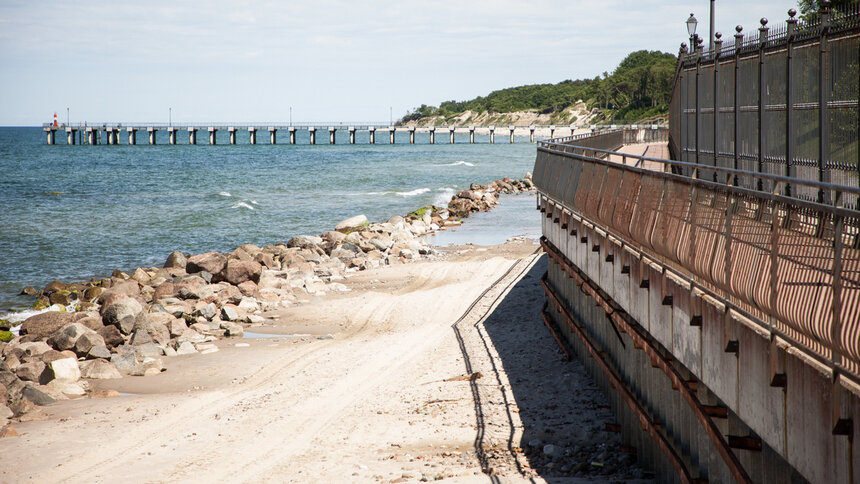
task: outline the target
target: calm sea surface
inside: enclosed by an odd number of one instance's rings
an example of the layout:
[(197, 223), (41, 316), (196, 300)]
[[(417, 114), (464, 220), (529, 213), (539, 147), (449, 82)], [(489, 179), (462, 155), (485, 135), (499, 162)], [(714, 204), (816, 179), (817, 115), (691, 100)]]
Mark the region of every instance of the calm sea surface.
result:
[[(338, 131), (338, 145), (309, 145), (307, 131), (299, 131), (297, 145), (289, 145), (287, 133), (279, 133), (279, 145), (268, 145), (268, 132), (258, 132), (258, 145), (248, 145), (247, 133), (241, 133), (237, 145), (228, 145), (227, 132), (219, 132), (218, 146), (208, 146), (208, 132), (198, 132), (198, 146), (188, 146), (187, 133), (180, 133), (178, 145), (168, 146), (166, 132), (159, 132), (159, 145), (66, 146), (65, 133), (58, 133), (56, 146), (47, 146), (41, 128), (0, 128), (0, 314), (32, 302), (16, 295), (27, 284), (38, 288), (55, 279), (70, 282), (105, 276), (114, 270), (161, 265), (171, 250), (196, 253), (212, 250), (229, 251), (245, 243), (264, 245), (283, 242), (298, 234), (320, 234), (349, 216), (364, 213), (371, 221), (383, 221), (433, 203), (445, 205), (454, 192), (473, 182), (483, 184), (502, 177), (520, 178), (533, 168), (536, 147), (520, 137), (515, 144), (499, 143), (492, 145), (482, 136), (475, 145), (468, 145), (468, 135), (458, 135), (455, 145), (429, 142), (428, 134), (416, 134), (416, 145), (409, 145), (407, 134), (398, 135), (398, 145), (368, 145), (368, 133), (357, 133), (357, 145), (349, 145), (346, 131)], [(500, 243), (511, 235), (538, 234), (540, 222), (531, 196), (506, 197), (497, 213), (483, 214), (454, 235), (446, 234), (433, 243)], [(324, 129), (317, 140), (328, 142), (328, 132)], [(138, 133), (138, 143), (146, 143), (146, 133)], [(376, 139), (388, 143), (386, 131)]]

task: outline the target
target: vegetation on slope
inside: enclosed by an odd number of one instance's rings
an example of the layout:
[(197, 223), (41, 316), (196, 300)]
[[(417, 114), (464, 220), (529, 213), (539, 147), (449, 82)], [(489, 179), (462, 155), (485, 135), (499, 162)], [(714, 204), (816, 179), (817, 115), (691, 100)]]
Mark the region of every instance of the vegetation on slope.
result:
[(657, 51), (640, 50), (629, 54), (610, 75), (606, 72), (592, 79), (567, 80), (554, 84), (527, 85), (499, 90), (467, 101), (444, 101), (437, 107), (423, 104), (409, 113), (400, 120), (401, 124), (431, 116), (453, 117), (467, 111), (478, 113), (507, 113), (517, 111), (536, 111), (542, 114), (559, 113), (581, 100), (585, 101), (589, 108), (600, 108), (605, 121), (631, 122), (668, 113), (668, 105), (671, 93), (673, 78), (677, 60), (674, 55)]

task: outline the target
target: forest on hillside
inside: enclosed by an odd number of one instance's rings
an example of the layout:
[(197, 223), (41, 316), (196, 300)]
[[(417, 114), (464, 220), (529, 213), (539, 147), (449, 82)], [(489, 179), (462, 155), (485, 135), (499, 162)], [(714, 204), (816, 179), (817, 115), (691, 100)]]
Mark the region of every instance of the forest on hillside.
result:
[(520, 86), (494, 91), (487, 95), (464, 101), (444, 101), (437, 107), (424, 104), (414, 109), (400, 120), (400, 124), (430, 116), (452, 117), (467, 111), (477, 112), (502, 113), (521, 111), (536, 111), (543, 114), (559, 113), (580, 100), (585, 101), (589, 108), (600, 108), (606, 120), (621, 122), (631, 122), (667, 113), (677, 59), (675, 55), (656, 51), (641, 50), (629, 54), (611, 74), (606, 72), (591, 79), (567, 80), (554, 84), (540, 84)]

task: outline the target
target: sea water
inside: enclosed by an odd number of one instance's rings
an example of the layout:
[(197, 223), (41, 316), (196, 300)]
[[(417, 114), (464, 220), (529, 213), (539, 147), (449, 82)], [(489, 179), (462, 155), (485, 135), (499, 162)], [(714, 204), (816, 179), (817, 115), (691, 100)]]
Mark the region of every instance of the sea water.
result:
[[(66, 132), (58, 131), (55, 146), (47, 145), (41, 128), (0, 128), (0, 313), (32, 303), (32, 299), (16, 296), (25, 285), (40, 288), (54, 279), (69, 283), (109, 275), (114, 269), (129, 270), (139, 267), (161, 266), (170, 252), (199, 253), (212, 250), (226, 252), (248, 242), (262, 246), (286, 241), (298, 234), (320, 234), (351, 215), (364, 214), (372, 221), (383, 221), (430, 204), (445, 205), (456, 191), (504, 177), (520, 178), (533, 169), (536, 147), (525, 138), (489, 144), (486, 136), (479, 136), (476, 144), (468, 144), (468, 134), (458, 134), (455, 145), (448, 144), (447, 133), (430, 146), (428, 134), (417, 133), (415, 145), (409, 145), (407, 133), (398, 133), (395, 145), (388, 144), (388, 131), (377, 132), (376, 145), (370, 145), (367, 132), (358, 132), (355, 146), (348, 144), (348, 131), (340, 130), (336, 145), (328, 145), (328, 130), (317, 130), (317, 145), (310, 145), (307, 131), (297, 131), (297, 145), (290, 145), (287, 131), (280, 132), (277, 145), (270, 145), (267, 131), (258, 132), (258, 145), (249, 145), (247, 132), (239, 131), (238, 145), (229, 145), (227, 131), (219, 132), (216, 146), (208, 146), (208, 132), (198, 132), (198, 145), (189, 146), (187, 132), (179, 131), (177, 145), (168, 145), (167, 132), (159, 132), (156, 146), (147, 145), (147, 132), (138, 132), (138, 146), (127, 146), (127, 132), (121, 131), (119, 146), (66, 145)], [(509, 236), (539, 232), (539, 221), (532, 196), (503, 199), (498, 214), (483, 214), (473, 220), (485, 230), (459, 229), (456, 236), (440, 236), (436, 243), (499, 243)]]

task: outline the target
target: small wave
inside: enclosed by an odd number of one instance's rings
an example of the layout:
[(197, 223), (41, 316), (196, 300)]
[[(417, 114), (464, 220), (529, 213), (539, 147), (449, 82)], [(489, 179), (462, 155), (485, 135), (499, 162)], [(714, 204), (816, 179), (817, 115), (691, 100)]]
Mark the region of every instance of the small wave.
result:
[(396, 194), (403, 197), (410, 197), (420, 195), (431, 191), (431, 189), (427, 188), (420, 188), (411, 191), (405, 192), (395, 192), (395, 195)]
[(38, 310), (34, 309), (29, 309), (20, 311), (16, 311), (4, 313), (0, 313), (0, 319), (6, 320), (10, 323), (19, 323), (33, 316), (46, 312), (55, 311), (59, 311), (61, 310), (59, 305), (53, 305), (47, 308)]
[(433, 205), (439, 207), (447, 207), (449, 203), (455, 195), (456, 191), (454, 188), (440, 188), (438, 191), (440, 192), (433, 201)]
[(235, 204), (230, 208), (244, 208), (252, 210), (256, 209), (251, 205), (247, 203), (243, 202), (239, 202)]
[(437, 166), (463, 166), (472, 167), (476, 166), (472, 163), (461, 160), (460, 161), (456, 161), (451, 163), (446, 164), (434, 165)]
[(218, 193), (219, 196), (228, 197), (232, 197), (232, 196), (229, 192), (223, 191)]
[(255, 200), (250, 200), (250, 203), (254, 205), (259, 205), (259, 203)]

